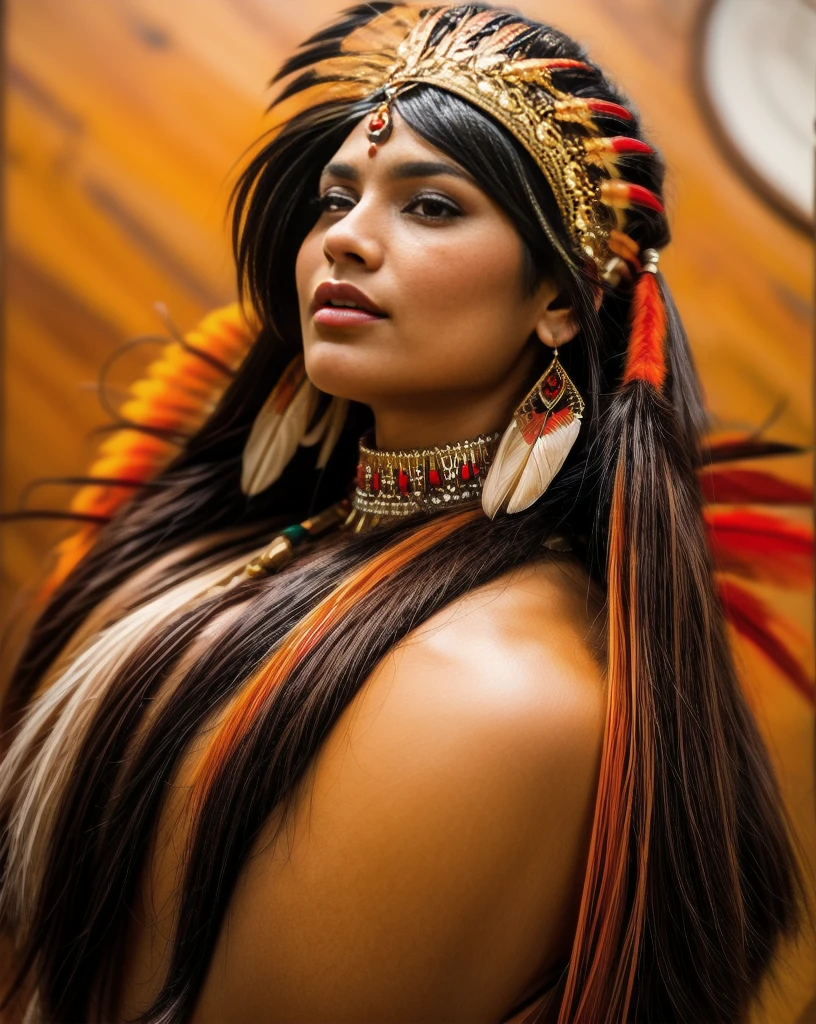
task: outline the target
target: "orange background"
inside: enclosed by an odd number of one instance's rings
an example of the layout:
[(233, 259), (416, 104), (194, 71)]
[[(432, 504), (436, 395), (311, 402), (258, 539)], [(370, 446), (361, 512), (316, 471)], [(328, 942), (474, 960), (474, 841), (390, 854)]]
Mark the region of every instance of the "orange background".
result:
[[(265, 128), (266, 84), (282, 57), (349, 3), (323, 0), (10, 0), (6, 10), (5, 266), (2, 508), (11, 510), (32, 478), (80, 474), (86, 469), (95, 445), (87, 433), (106, 419), (93, 390), (102, 362), (121, 341), (146, 333), (166, 333), (152, 305), (164, 301), (178, 327), (186, 331), (207, 311), (236, 297), (224, 216), (227, 195), (241, 156)], [(660, 262), (687, 326), (712, 411), (729, 424), (744, 426), (760, 424), (780, 399), (786, 403), (771, 436), (809, 446), (812, 434), (812, 243), (757, 196), (722, 155), (692, 89), (694, 32), (702, 0), (517, 0), (514, 6), (579, 38), (633, 98), (643, 114), (648, 135), (664, 152), (671, 172), (666, 194), (676, 237)], [(812, 871), (816, 860), (813, 770), (813, 714), (804, 700), (752, 649), (740, 648), (746, 686), (763, 726)], [(811, 935), (797, 950), (787, 951), (778, 991), (770, 991), (757, 1023), (816, 1019), (806, 1008), (816, 989), (816, 946)], [(50, 523), (24, 523), (3, 528), (1, 607), (6, 614), (19, 585), (32, 578), (52, 541), (65, 530)], [(797, 626), (791, 642), (800, 656), (812, 662), (812, 595), (764, 590)], [(803, 483), (812, 479), (808, 455), (775, 460), (775, 467)], [(61, 507), (66, 490), (51, 487), (32, 496), (31, 505)], [(125, 363), (118, 376), (128, 383), (134, 371)]]

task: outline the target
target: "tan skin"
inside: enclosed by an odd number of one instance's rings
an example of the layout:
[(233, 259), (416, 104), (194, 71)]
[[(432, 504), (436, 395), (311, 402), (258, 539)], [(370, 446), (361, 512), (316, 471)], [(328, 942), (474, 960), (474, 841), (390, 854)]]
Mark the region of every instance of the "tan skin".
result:
[[(408, 634), (376, 668), (342, 715), (314, 761), (292, 819), (276, 838), (274, 815), (253, 849), (236, 891), (193, 1019), (199, 1024), (258, 1021), (291, 1024), (401, 1022), (497, 1024), (570, 950), (587, 858), (605, 715), (603, 596), (570, 553), (550, 554), (469, 593)], [(532, 385), (544, 345), (564, 344), (575, 332), (551, 282), (526, 299), (521, 294), (521, 241), (507, 217), (473, 182), (457, 174), (395, 180), (393, 170), (405, 161), (432, 160), (462, 170), (397, 120), (392, 138), (372, 157), (362, 124), (353, 130), (331, 161), (353, 167), (355, 180), (325, 173), (320, 190), (337, 196), (338, 208), (325, 211), (301, 247), (297, 267), (307, 372), (320, 389), (368, 403), (375, 414), (378, 447), (416, 446), (474, 436), (507, 425), (517, 398)], [(143, 888), (141, 912), (130, 933), (119, 1020), (145, 1009), (163, 981), (175, 918), (179, 857), (187, 832), (186, 795), (204, 735), (185, 758), (163, 811)], [(317, 284), (330, 278), (355, 283), (389, 314), (387, 321), (336, 331), (312, 323), (308, 307)], [(463, 216), (432, 223), (407, 209), (416, 197), (433, 193), (457, 205)]]
[[(306, 367), (310, 379), (325, 392), (366, 403), (375, 414), (377, 447), (396, 448), (433, 445), (505, 428), (520, 397), (530, 388), (543, 357), (541, 342), (550, 348), (567, 343), (578, 330), (552, 281), (546, 278), (532, 296), (522, 294), (522, 242), (511, 220), (459, 165), (415, 134), (395, 110), (393, 134), (373, 155), (363, 122), (356, 126), (328, 164), (318, 187), (325, 207), (302, 245), (295, 265)], [(353, 330), (317, 324), (308, 308), (318, 285), (327, 279), (355, 284), (389, 316)], [(413, 162), (437, 164), (440, 173), (403, 177), (398, 172)]]

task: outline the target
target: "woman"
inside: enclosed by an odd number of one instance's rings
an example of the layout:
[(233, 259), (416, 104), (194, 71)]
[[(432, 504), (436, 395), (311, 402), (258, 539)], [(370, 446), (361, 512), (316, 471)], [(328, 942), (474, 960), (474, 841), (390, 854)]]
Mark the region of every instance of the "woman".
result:
[[(233, 312), (177, 344), (136, 391), (75, 509), (89, 523), (64, 551), (6, 700), (6, 723), (14, 732), (0, 775), (4, 868), (0, 910), (19, 951), (17, 986), (28, 998), (27, 1020), (743, 1021), (780, 941), (798, 930), (800, 878), (766, 753), (738, 687), (706, 543), (698, 474), (706, 419), (690, 352), (657, 261), (669, 239), (660, 156), (643, 139), (635, 109), (575, 43), (556, 30), (482, 3), (430, 8), (374, 3), (351, 9), (283, 65), (274, 130), (236, 185), (233, 234), (238, 276), (259, 325), (242, 327)], [(227, 374), (234, 374), (214, 411), (210, 402)]]

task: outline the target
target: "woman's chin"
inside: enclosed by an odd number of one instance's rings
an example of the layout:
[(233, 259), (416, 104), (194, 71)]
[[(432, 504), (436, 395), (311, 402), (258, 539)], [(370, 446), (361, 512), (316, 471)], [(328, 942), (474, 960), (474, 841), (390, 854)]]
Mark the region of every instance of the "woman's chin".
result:
[(317, 341), (307, 345), (304, 351), (304, 358), (307, 375), (315, 386), (322, 391), (335, 396), (365, 403), (382, 394), (388, 383), (382, 350), (377, 353), (354, 350), (349, 346)]

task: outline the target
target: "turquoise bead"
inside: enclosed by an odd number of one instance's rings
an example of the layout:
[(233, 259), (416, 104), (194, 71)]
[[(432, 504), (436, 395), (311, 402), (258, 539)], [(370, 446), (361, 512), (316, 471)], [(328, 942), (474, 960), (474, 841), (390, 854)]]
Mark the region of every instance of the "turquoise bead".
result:
[(283, 529), (281, 533), (289, 539), (291, 543), (295, 546), (301, 543), (308, 535), (307, 530), (300, 524), (294, 524)]

